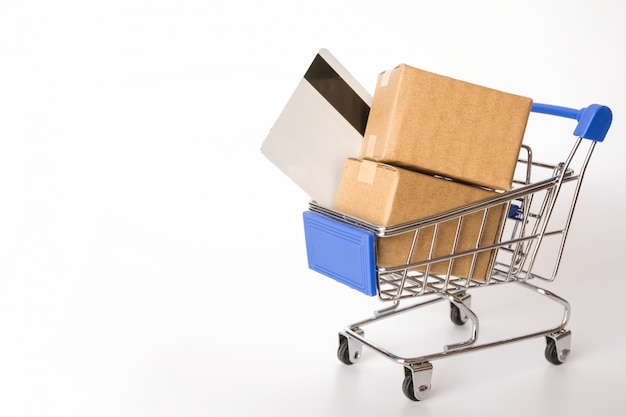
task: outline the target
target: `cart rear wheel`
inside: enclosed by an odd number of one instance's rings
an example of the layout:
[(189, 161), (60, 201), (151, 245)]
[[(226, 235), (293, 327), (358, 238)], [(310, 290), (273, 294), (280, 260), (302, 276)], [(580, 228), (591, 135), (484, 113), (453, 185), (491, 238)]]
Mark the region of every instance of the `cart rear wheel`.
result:
[(560, 365), (564, 362), (559, 359), (559, 354), (555, 340), (551, 338), (547, 337), (547, 345), (545, 351), (545, 358), (551, 363), (555, 365)]
[(467, 317), (455, 304), (451, 303), (450, 304), (450, 318), (453, 323), (460, 326), (460, 325), (464, 325), (467, 321)]

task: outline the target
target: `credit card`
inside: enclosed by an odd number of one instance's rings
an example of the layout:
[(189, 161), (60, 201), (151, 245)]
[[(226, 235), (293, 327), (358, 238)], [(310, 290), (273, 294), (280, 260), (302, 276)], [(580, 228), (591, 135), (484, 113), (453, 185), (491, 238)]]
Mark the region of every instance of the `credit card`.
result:
[(372, 97), (367, 91), (327, 49), (321, 49), (315, 57), (262, 144), (261, 153), (300, 187), (317, 203), (328, 208), (332, 208), (342, 172), (345, 159), (349, 157), (358, 157), (362, 145), (364, 132), (372, 101)]

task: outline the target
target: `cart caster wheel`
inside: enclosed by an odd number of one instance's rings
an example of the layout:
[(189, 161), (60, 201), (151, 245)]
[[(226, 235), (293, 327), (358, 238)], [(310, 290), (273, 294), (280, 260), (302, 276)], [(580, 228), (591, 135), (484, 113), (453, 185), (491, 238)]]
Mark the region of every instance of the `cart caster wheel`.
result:
[(545, 358), (551, 363), (555, 365), (560, 365), (566, 361), (570, 353), (571, 337), (571, 332), (565, 330), (555, 334), (546, 336), (546, 341)]
[(414, 389), (413, 379), (411, 375), (405, 377), (402, 385), (402, 389), (405, 396), (409, 399), (413, 401), (421, 401), (415, 396)]
[(347, 365), (351, 365), (355, 362), (352, 362), (350, 352), (349, 353), (348, 339), (344, 336), (340, 335), (340, 341), (339, 346), (337, 352), (337, 356), (339, 360), (343, 363)]
[(465, 324), (467, 321), (468, 317), (464, 314), (462, 312), (457, 306), (451, 303), (450, 304), (450, 318), (453, 323), (460, 326)]
[(337, 356), (339, 360), (343, 363), (347, 365), (351, 365), (355, 363), (360, 359), (361, 355), (362, 346), (358, 341), (353, 341), (346, 336), (340, 333), (339, 336), (339, 346), (337, 352)]
[[(467, 316), (456, 304), (451, 302), (450, 305), (450, 318), (453, 323), (460, 326), (465, 324), (468, 320)], [(457, 293), (456, 298), (460, 300), (467, 308), (471, 308), (471, 296), (468, 292)]]
[(425, 399), (431, 390), (432, 366), (429, 362), (411, 368), (407, 367), (404, 368), (404, 372), (405, 376), (402, 385), (402, 391), (407, 398), (413, 401), (420, 401)]
[(549, 340), (546, 347), (545, 352), (545, 356), (548, 361), (549, 362), (555, 365), (559, 365), (563, 363), (559, 360), (558, 353), (556, 346), (556, 344), (553, 340)]

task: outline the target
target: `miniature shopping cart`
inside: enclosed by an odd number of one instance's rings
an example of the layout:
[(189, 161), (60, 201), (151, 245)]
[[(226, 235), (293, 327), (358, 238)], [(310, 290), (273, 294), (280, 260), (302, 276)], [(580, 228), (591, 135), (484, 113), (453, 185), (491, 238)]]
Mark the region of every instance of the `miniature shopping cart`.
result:
[[(564, 117), (577, 120), (574, 145), (564, 162), (549, 164), (534, 161), (531, 147), (523, 145), (517, 165), (513, 189), (490, 198), (438, 215), (390, 227), (379, 227), (311, 202), (304, 216), (307, 255), (310, 268), (364, 293), (391, 304), (377, 311), (371, 317), (348, 326), (339, 333), (338, 357), (344, 364), (354, 364), (361, 356), (363, 347), (370, 348), (404, 367), (403, 393), (410, 399), (416, 401), (426, 398), (431, 389), (432, 361), (463, 353), (544, 336), (547, 342), (545, 353), (547, 361), (559, 365), (567, 359), (570, 351), (571, 331), (566, 328), (570, 313), (570, 305), (566, 300), (530, 282), (553, 281), (556, 277), (585, 171), (597, 142), (603, 142), (612, 120), (612, 113), (608, 107), (594, 104), (580, 110), (534, 103), (531, 112)], [(560, 305), (563, 312), (560, 322), (551, 328), (496, 341), (478, 343), (479, 319), (471, 308), (471, 289), (507, 283), (515, 283)], [(445, 345), (441, 351), (416, 357), (402, 357), (366, 338), (363, 328), (367, 325), (435, 303), (440, 301), (449, 302), (451, 322), (460, 325), (471, 323), (470, 339)], [(383, 240), (408, 234), (406, 253), (407, 264), (383, 267), (377, 264), (377, 248)], [(462, 224), (470, 217), (482, 216), (482, 226), (473, 248), (458, 249), (456, 244), (462, 232)], [(502, 210), (503, 225), (496, 240), (486, 244), (480, 238), (491, 210)], [(456, 224), (455, 240), (449, 253), (433, 255), (441, 227)], [(486, 276), (479, 279), (472, 278), (472, 271), (482, 253), (492, 253), (494, 257)], [(415, 243), (423, 235), (429, 236), (431, 250), (422, 259), (414, 260)], [(458, 277), (453, 274), (454, 263), (462, 260), (472, 262), (467, 277)], [(547, 269), (542, 255), (541, 274), (537, 272), (539, 255), (548, 250)], [(440, 268), (442, 264), (447, 265), (447, 271)]]

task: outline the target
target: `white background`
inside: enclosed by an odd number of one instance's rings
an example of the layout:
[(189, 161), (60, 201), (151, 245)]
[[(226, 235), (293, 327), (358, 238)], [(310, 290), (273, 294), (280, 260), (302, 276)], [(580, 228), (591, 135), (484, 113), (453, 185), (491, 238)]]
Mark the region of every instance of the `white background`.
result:
[[(625, 367), (623, 219), (626, 93), (624, 50), (626, 8), (618, 1), (324, 1), (105, 1), (0, 1), (0, 416), (196, 416), (289, 415), (307, 416), (382, 415), (615, 415), (622, 414)], [(611, 106), (615, 124), (605, 142), (598, 146), (587, 175), (560, 274), (551, 288), (572, 303), (573, 354), (567, 365), (551, 366), (543, 357), (544, 341), (538, 339), (434, 362), (433, 391), (426, 402), (413, 403), (401, 395), (402, 367), (369, 351), (359, 364), (347, 368), (336, 360), (337, 331), (382, 305), (307, 269), (301, 218), (309, 199), (258, 152), (260, 145), (317, 51), (327, 47), (372, 94), (378, 72), (402, 63), (547, 102), (576, 108), (595, 103)], [(400, 332), (441, 348), (435, 332), (461, 339), (464, 332), (448, 323), (446, 309), (436, 310)], [(538, 311), (534, 301), (504, 287), (477, 293), (472, 305), (500, 318), (509, 303), (521, 302), (527, 314)], [(542, 135), (532, 146), (551, 148), (570, 140), (574, 125), (565, 123), (560, 136)], [(527, 322), (496, 320), (497, 333)]]

